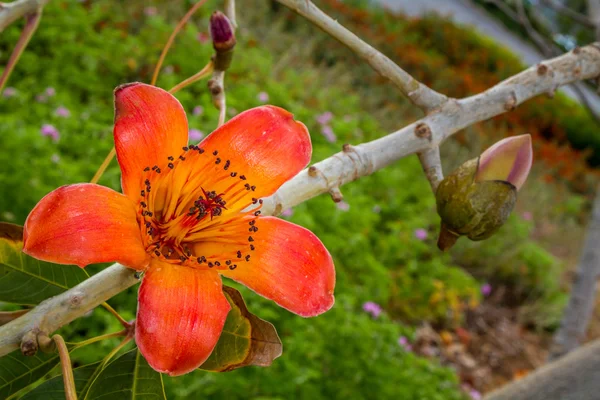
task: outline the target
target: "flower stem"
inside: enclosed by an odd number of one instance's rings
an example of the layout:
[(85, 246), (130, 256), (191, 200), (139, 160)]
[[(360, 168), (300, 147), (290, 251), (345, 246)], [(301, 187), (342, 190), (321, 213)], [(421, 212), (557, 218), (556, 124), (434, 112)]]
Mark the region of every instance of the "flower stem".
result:
[(163, 49), (154, 71), (151, 82), (151, 85), (155, 85), (157, 80), (160, 69), (168, 52), (174, 41), (175, 37), (191, 17), (207, 0), (201, 0), (195, 4), (191, 8), (184, 16), (179, 22), (169, 38), (164, 48)]
[(113, 147), (103, 162), (90, 182), (91, 183), (97, 183), (105, 171), (109, 164), (112, 160), (116, 153), (115, 148)]
[(39, 11), (25, 16), (26, 23), (16, 45), (0, 78), (0, 92), (2, 91), (21, 55), (37, 28), (41, 17), (41, 10)]
[(197, 81), (206, 77), (212, 73), (214, 66), (211, 60), (204, 68), (197, 73), (181, 82), (169, 90), (170, 93), (173, 94), (182, 89)]
[(56, 344), (59, 354), (60, 359), (64, 385), (65, 389), (65, 396), (66, 400), (77, 400), (77, 396), (75, 386), (73, 373), (68, 349), (66, 344), (63, 338), (59, 335), (54, 335), (52, 338)]
[(124, 329), (124, 330), (107, 334), (91, 338), (87, 340), (80, 342), (74, 344), (76, 349), (96, 342), (116, 337), (128, 336), (130, 329)]
[(108, 303), (105, 302), (101, 304), (103, 307), (119, 320), (120, 323), (127, 329), (131, 327), (131, 324), (124, 319), (115, 309), (111, 307)]

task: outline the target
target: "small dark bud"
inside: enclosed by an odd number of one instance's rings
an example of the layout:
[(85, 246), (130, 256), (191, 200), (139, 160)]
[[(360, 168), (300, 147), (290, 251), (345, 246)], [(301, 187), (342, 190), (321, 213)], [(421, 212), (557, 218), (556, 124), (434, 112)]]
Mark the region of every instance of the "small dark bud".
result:
[(210, 31), (213, 42), (214, 49), (219, 53), (223, 53), (232, 50), (236, 43), (236, 41), (232, 25), (226, 15), (219, 11), (215, 11), (210, 18)]

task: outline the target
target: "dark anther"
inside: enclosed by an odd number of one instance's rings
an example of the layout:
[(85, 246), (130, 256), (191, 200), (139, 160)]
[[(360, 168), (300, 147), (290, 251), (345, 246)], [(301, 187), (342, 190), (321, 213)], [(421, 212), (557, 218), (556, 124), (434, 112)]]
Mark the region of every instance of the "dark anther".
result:
[(186, 254), (189, 258), (191, 255), (191, 251), (189, 250), (187, 250)]
[(237, 254), (237, 256), (238, 258), (242, 258), (241, 250), (240, 252), (238, 249)]
[(180, 160), (185, 161), (185, 157), (184, 157), (180, 155), (179, 158)]
[(248, 262), (250, 259), (250, 255), (246, 255), (245, 258), (246, 261)]
[(140, 205), (144, 208), (148, 207), (146, 206), (148, 205), (144, 202), (140, 202)]
[(252, 185), (251, 188), (252, 191), (255, 191), (256, 187), (255, 185)]
[(215, 266), (220, 266), (221, 265), (219, 261), (215, 261)]
[(161, 255), (160, 251), (156, 250), (154, 252), (156, 256), (160, 256)]
[(215, 162), (215, 164), (220, 164), (221, 160), (220, 158), (217, 158)]
[(182, 149), (184, 150), (182, 151), (187, 151), (190, 149), (186, 146), (185, 145)]
[(180, 261), (182, 261), (182, 262), (186, 260), (186, 257), (182, 255), (179, 257)]
[(230, 161), (228, 160), (227, 160), (224, 166), (224, 170), (228, 170), (228, 169), (230, 165)]
[(236, 269), (237, 267), (238, 266), (234, 264), (234, 265), (229, 266), (229, 269), (232, 270)]
[(173, 169), (174, 168), (174, 164), (173, 163), (169, 163), (168, 166), (169, 168)]
[(231, 265), (232, 261), (231, 263), (231, 260), (227, 260), (225, 263), (227, 264), (225, 265), (229, 265), (227, 266)]
[(248, 230), (251, 232), (257, 232), (258, 230), (259, 229), (255, 226), (250, 226), (252, 227)]
[(254, 245), (250, 245), (250, 248), (253, 252), (255, 250), (255, 246)]
[(189, 148), (192, 150), (197, 150), (198, 148), (198, 146), (191, 144), (193, 145), (189, 145)]
[(174, 159), (174, 157), (172, 156), (168, 156), (168, 160), (173, 161)]
[(150, 171), (150, 167), (145, 167), (144, 170), (144, 172), (146, 172)]
[(155, 164), (152, 168), (152, 170), (154, 170), (158, 169), (158, 166), (156, 165)]
[(250, 226), (253, 226), (255, 224), (255, 220), (251, 220), (249, 223)]
[(254, 198), (251, 199), (253, 204), (256, 204), (258, 201), (258, 199)]
[(261, 204), (263, 204), (263, 200), (261, 198), (259, 201), (259, 204), (263, 205)]
[(208, 265), (209, 268), (211, 268), (215, 265), (211, 262), (209, 262)]
[(206, 151), (204, 149), (200, 148), (198, 148), (199, 155), (200, 154), (202, 154)]
[(214, 157), (215, 156), (219, 153), (218, 152), (216, 149), (213, 153)]
[(249, 235), (248, 240), (249, 242), (253, 242), (254, 240), (251, 235), (250, 237)]
[(240, 175), (240, 179), (242, 180), (246, 180), (246, 177), (244, 175)]
[(145, 225), (147, 228), (150, 228), (152, 224), (150, 223), (152, 222), (146, 222)]
[(150, 185), (150, 183), (149, 179), (146, 179), (144, 183), (146, 184), (144, 185), (148, 185), (146, 186)]
[(246, 189), (247, 190), (249, 191), (250, 190), (250, 186), (247, 182), (244, 186)]
[(143, 198), (145, 195), (145, 191), (143, 190), (142, 189), (140, 193)]
[(230, 175), (231, 177), (235, 177), (237, 174), (237, 172), (232, 172)]
[(160, 174), (161, 173), (161, 169), (159, 168), (158, 168), (155, 170), (157, 171), (155, 172)]
[(255, 216), (259, 216), (261, 213), (260, 209), (258, 212), (257, 210), (254, 214)]

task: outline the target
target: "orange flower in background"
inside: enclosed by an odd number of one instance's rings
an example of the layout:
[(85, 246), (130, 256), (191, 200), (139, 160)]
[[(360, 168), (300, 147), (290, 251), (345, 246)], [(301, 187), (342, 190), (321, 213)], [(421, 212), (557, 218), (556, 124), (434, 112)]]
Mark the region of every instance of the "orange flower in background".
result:
[(221, 275), (239, 282), (290, 311), (305, 317), (318, 315), (332, 307), (335, 273), (331, 256), (317, 237), (307, 229), (277, 218), (260, 215), (261, 198), (271, 195), (285, 182), (302, 170), (309, 162), (312, 149), (308, 130), (283, 109), (271, 106), (258, 107), (240, 114), (214, 132), (198, 145), (188, 145), (188, 127), (186, 115), (179, 101), (162, 89), (138, 82), (116, 88), (114, 137), (118, 161), (121, 167), (123, 194), (95, 184), (73, 184), (56, 189), (41, 200), (27, 218), (24, 231), (24, 253), (49, 262), (85, 266), (92, 263), (116, 261), (130, 268), (145, 272), (139, 291), (136, 331), (136, 344), (151, 366), (160, 372), (178, 375), (192, 371), (206, 360), (217, 343), (230, 307), (222, 291)]

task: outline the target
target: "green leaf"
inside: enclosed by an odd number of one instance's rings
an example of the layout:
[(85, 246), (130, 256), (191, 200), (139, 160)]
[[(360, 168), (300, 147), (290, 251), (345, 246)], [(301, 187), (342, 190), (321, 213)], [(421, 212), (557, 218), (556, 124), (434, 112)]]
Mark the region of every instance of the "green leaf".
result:
[[(63, 377), (61, 374), (44, 382), (20, 398), (20, 400), (65, 400), (65, 395)], [(96, 371), (102, 363), (98, 361), (97, 363), (91, 364), (77, 368), (73, 370), (76, 391), (79, 396), (82, 390), (90, 379), (92, 379)]]
[(224, 292), (232, 308), (227, 317), (223, 331), (215, 348), (209, 358), (199, 368), (205, 370), (220, 372), (226, 372), (249, 365), (270, 366), (273, 360), (282, 354), (282, 344), (276, 330), (272, 324), (257, 317), (249, 312), (240, 293), (234, 288), (223, 286)]
[(22, 253), (23, 241), (23, 228), (17, 225), (5, 223), (0, 223), (0, 301), (26, 305), (34, 305), (48, 298), (59, 294), (83, 281), (88, 278), (88, 274), (81, 268), (73, 266), (58, 265), (41, 261)]
[(36, 355), (27, 357), (21, 354), (20, 349), (13, 352), (0, 358), (0, 399), (6, 399), (11, 395), (26, 387), (41, 378), (60, 362), (58, 353), (48, 354), (38, 352)]
[(129, 351), (113, 361), (108, 365), (104, 369), (97, 377), (90, 388), (84, 400), (112, 400), (117, 399), (154, 400), (166, 399), (161, 374), (153, 370), (139, 352), (137, 348)]

